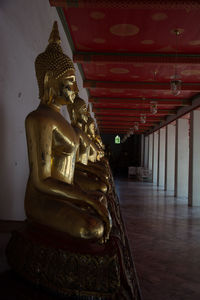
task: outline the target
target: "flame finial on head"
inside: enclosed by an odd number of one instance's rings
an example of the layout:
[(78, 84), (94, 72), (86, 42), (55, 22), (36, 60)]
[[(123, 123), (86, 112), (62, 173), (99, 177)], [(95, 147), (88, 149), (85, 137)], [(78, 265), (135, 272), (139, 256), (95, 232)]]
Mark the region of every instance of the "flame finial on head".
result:
[(56, 43), (60, 45), (61, 43), (60, 35), (59, 34), (57, 21), (54, 21), (54, 22), (51, 34), (50, 33), (49, 41), (48, 39), (49, 44), (52, 43)]

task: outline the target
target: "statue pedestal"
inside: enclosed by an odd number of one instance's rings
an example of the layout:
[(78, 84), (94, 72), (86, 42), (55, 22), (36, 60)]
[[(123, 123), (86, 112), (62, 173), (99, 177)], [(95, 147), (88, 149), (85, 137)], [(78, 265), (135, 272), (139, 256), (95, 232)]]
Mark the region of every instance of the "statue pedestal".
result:
[(119, 259), (115, 250), (115, 239), (111, 239), (106, 245), (99, 245), (95, 243), (90, 243), (80, 240), (72, 239), (67, 236), (43, 227), (25, 223), (21, 230), (13, 232), (12, 237), (7, 247), (7, 255), (8, 261), (12, 268), (19, 274), (33, 283), (46, 288), (62, 295), (90, 296), (101, 297), (108, 299), (120, 289), (120, 264)]
[[(113, 223), (113, 227), (109, 241), (105, 244), (101, 245), (94, 241), (90, 241), (73, 238), (63, 233), (56, 231), (44, 226), (25, 221), (21, 229), (12, 233), (12, 237), (7, 247), (7, 257), (9, 265), (21, 276), (35, 285), (61, 296), (62, 299), (112, 300), (113, 299), (140, 300), (141, 298), (139, 287), (135, 270), (132, 260), (124, 227), (121, 217), (118, 204), (116, 195), (110, 194), (112, 199)], [(117, 220), (113, 217), (118, 214)]]

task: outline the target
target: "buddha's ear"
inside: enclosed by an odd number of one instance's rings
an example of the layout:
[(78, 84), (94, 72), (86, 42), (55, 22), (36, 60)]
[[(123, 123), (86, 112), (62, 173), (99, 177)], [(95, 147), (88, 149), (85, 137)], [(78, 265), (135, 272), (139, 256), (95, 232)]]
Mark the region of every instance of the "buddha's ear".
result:
[(44, 80), (44, 86), (48, 84), (49, 81), (53, 79), (53, 72), (52, 71), (48, 71), (45, 73)]
[(46, 86), (52, 81), (53, 77), (53, 72), (52, 71), (48, 71), (45, 73), (44, 82), (44, 87), (48, 87)]
[(52, 71), (48, 71), (45, 73), (44, 82), (44, 92), (43, 101), (47, 103), (52, 101), (52, 99), (55, 93), (54, 90), (53, 78), (54, 79), (53, 73)]
[(89, 104), (88, 102), (87, 111), (88, 116), (90, 116), (90, 109)]

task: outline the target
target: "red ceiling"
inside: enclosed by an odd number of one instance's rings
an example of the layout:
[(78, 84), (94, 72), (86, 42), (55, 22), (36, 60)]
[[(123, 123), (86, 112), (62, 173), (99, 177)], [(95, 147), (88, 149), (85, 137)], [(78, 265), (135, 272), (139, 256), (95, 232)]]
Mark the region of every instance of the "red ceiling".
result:
[[(149, 121), (149, 117), (156, 118), (161, 121), (169, 115), (175, 114), (177, 109), (191, 103), (190, 99), (200, 92), (200, 31), (199, 27), (200, 5), (199, 1), (177, 1), (165, 0), (137, 1), (123, 0), (119, 1), (93, 0), (50, 0), (51, 5), (59, 7), (59, 12), (64, 18), (65, 29), (69, 31), (74, 46), (74, 61), (80, 63), (84, 74), (84, 85), (88, 90), (99, 127), (102, 132), (114, 132), (117, 126), (118, 130), (126, 131), (133, 126), (125, 120), (118, 123), (113, 122), (113, 115), (117, 118), (121, 116), (135, 116), (139, 119), (141, 113), (147, 113), (147, 126), (139, 125), (140, 132), (146, 132), (153, 127)], [(174, 77), (175, 64), (177, 68), (177, 72), (182, 82), (182, 92), (176, 97), (171, 94), (169, 81)], [(150, 101), (158, 101), (158, 113), (154, 117), (150, 112)], [(176, 37), (174, 30), (179, 29), (180, 35)], [(107, 120), (114, 125), (108, 127)]]

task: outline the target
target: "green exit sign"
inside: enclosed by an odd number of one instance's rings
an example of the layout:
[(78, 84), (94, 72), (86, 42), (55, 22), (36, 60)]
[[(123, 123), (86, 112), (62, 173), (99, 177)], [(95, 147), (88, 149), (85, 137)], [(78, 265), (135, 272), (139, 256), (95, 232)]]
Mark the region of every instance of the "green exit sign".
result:
[(117, 135), (115, 138), (115, 144), (120, 144), (120, 136)]

